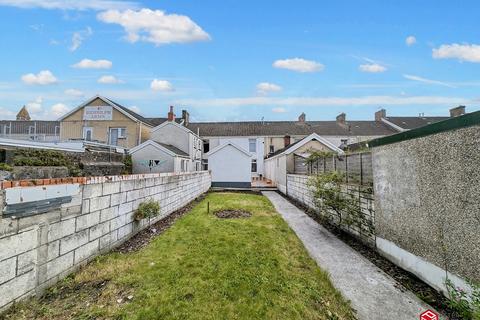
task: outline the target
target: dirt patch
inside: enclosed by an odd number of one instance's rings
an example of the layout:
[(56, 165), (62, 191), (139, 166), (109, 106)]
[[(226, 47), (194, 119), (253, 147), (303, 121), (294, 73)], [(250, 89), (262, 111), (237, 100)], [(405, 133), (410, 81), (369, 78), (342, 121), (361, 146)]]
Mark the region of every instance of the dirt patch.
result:
[(179, 218), (183, 216), (191, 210), (198, 203), (205, 198), (205, 195), (201, 195), (193, 201), (185, 206), (153, 224), (149, 227), (141, 231), (118, 247), (112, 251), (114, 252), (127, 253), (137, 251), (144, 247), (148, 244), (157, 236), (161, 234), (171, 226)]
[(249, 212), (244, 210), (235, 210), (231, 209), (233, 210), (220, 210), (213, 213), (219, 218), (226, 219), (245, 218), (251, 217), (253, 215)]
[(408, 290), (414, 293), (417, 297), (430, 305), (439, 311), (449, 316), (450, 320), (461, 319), (455, 316), (452, 310), (447, 305), (448, 301), (443, 295), (431, 287), (413, 274), (399, 267), (382, 256), (373, 248), (364, 244), (336, 226), (330, 223), (314, 211), (296, 200), (279, 192), (279, 194), (303, 211), (313, 219), (323, 226), (345, 243), (354, 249), (402, 285), (397, 286), (402, 291)]

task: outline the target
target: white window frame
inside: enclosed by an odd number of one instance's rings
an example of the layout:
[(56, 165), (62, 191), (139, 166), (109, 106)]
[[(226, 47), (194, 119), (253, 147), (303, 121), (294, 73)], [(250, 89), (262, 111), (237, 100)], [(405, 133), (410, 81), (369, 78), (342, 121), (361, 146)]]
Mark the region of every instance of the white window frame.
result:
[[(118, 135), (117, 138), (120, 139), (126, 139), (127, 135), (127, 132), (125, 127), (112, 127), (108, 129), (110, 130), (109, 131), (110, 135), (113, 130), (117, 130), (118, 131)], [(123, 131), (123, 136), (122, 134)]]
[[(258, 164), (257, 159), (252, 159), (251, 162), (251, 173), (257, 173), (258, 171)], [(255, 165), (255, 172), (253, 169), (253, 165)]]
[[(249, 152), (251, 152), (256, 153), (257, 147), (256, 143), (256, 139), (249, 139)], [(253, 145), (253, 149), (252, 147)]]

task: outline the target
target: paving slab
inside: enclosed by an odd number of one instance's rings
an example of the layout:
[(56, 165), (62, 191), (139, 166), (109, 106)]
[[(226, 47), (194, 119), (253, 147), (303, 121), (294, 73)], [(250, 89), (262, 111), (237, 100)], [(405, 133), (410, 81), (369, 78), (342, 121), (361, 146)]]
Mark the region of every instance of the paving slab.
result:
[(420, 318), (420, 314), (428, 309), (433, 310), (433, 308), (419, 299), (412, 293), (404, 288), (392, 278), (356, 251), (335, 236), (279, 194), (272, 191), (264, 191), (263, 193), (272, 203), (283, 218), (298, 236), (311, 256), (321, 268), (329, 273), (332, 283), (342, 294), (345, 298), (351, 301), (352, 307), (356, 310), (359, 319), (373, 320), (380, 319), (412, 320)]

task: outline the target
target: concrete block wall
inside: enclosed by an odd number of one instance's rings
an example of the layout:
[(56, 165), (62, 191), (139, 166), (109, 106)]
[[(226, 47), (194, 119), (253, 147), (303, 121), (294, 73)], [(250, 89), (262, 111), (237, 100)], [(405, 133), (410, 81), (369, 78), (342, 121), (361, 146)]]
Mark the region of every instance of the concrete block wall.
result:
[[(138, 222), (133, 219), (134, 213), (139, 204), (150, 198), (160, 201), (161, 213), (151, 221), (153, 223), (187, 204), (210, 188), (211, 179), (208, 171), (176, 174), (169, 173), (106, 177), (81, 181), (86, 184), (73, 183), (72, 187), (64, 188), (70, 191), (71, 201), (44, 213), (20, 218), (0, 218), (0, 310), (5, 308), (13, 302), (31, 295), (40, 295), (42, 291), (101, 253), (111, 250), (148, 225), (147, 219)], [(7, 189), (12, 194), (35, 194), (32, 189), (41, 188), (48, 194), (48, 189), (52, 187), (59, 189), (59, 184), (24, 187), (20, 186)], [(5, 189), (0, 202), (5, 205)], [(75, 194), (71, 190), (78, 190)]]
[(289, 174), (287, 177), (287, 195), (292, 198), (298, 201), (309, 208), (316, 211), (332, 223), (369, 246), (374, 246), (375, 242), (374, 219), (375, 219), (374, 202), (373, 194), (369, 190), (364, 187), (356, 185), (344, 185), (342, 189), (343, 196), (355, 200), (358, 205), (359, 214), (353, 216), (346, 213), (342, 216), (342, 221), (348, 221), (348, 223), (339, 224), (339, 217), (333, 210), (325, 212), (319, 212), (314, 203), (311, 187), (309, 187), (308, 182), (310, 176), (306, 175), (299, 175)]

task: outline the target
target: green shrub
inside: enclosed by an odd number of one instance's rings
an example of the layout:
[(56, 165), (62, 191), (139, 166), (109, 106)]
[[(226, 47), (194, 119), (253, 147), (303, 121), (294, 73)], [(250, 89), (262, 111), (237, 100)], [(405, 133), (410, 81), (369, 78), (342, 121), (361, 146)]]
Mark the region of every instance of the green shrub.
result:
[(152, 199), (150, 199), (140, 204), (135, 212), (134, 217), (135, 220), (139, 221), (146, 218), (150, 218), (155, 216), (159, 214), (160, 212), (160, 206), (159, 202)]
[(9, 165), (5, 163), (0, 163), (0, 170), (7, 171), (11, 171), (9, 172), (13, 171), (13, 168)]
[(472, 289), (472, 292), (467, 292), (461, 288), (456, 287), (451, 280), (447, 278), (445, 282), (449, 297), (448, 302), (448, 306), (457, 314), (455, 315), (464, 318), (462, 319), (480, 320), (480, 284), (476, 284), (471, 281), (466, 281)]
[(123, 172), (123, 174), (132, 174), (132, 160), (131, 155), (126, 155), (123, 160), (124, 167)]

